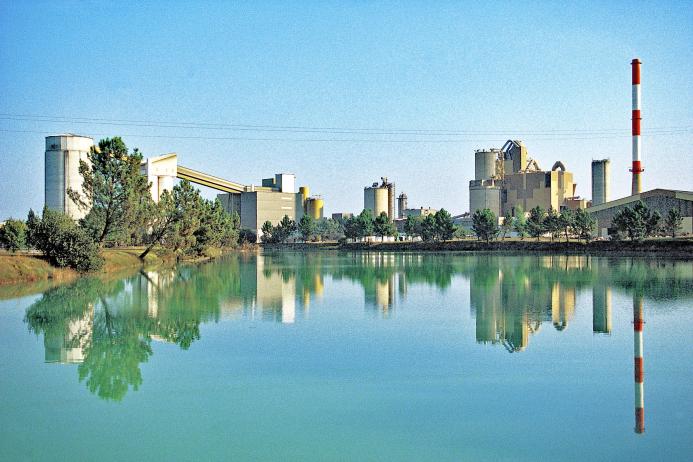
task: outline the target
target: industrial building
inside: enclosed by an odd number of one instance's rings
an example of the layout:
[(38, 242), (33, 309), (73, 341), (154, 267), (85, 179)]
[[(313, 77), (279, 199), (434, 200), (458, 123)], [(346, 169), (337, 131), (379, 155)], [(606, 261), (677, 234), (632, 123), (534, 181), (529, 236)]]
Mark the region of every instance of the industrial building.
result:
[(89, 162), (88, 155), (94, 143), (92, 138), (73, 134), (60, 134), (62, 135), (49, 136), (45, 138), (45, 179), (44, 183), (45, 189), (45, 205), (48, 209), (60, 211), (77, 220), (84, 217), (88, 211), (82, 209), (68, 197), (68, 188), (80, 192), (82, 191), (83, 178), (79, 172), (80, 161)]
[(527, 149), (520, 140), (508, 140), (501, 149), (480, 149), (475, 152), (475, 178), (469, 182), (470, 204), (470, 213), (487, 208), (499, 217), (509, 212), (514, 216), (519, 207), (526, 212), (537, 206), (544, 209), (585, 208), (588, 201), (575, 196), (576, 185), (571, 172), (566, 171), (565, 166), (558, 160), (549, 171), (542, 170), (536, 161), (529, 157)]
[(332, 213), (331, 218), (334, 220), (345, 220), (351, 218), (353, 218), (353, 213), (349, 212), (339, 212), (337, 213)]
[(388, 181), (387, 177), (381, 177), (382, 184), (375, 182), (370, 186), (364, 187), (364, 210), (367, 209), (371, 210), (374, 216), (378, 216), (384, 212), (391, 220), (395, 218), (395, 184)]
[[(172, 190), (177, 179), (184, 179), (196, 184), (209, 187), (222, 193), (217, 196), (227, 212), (238, 212), (241, 219), (241, 228), (253, 231), (257, 237), (261, 235), (261, 226), (266, 220), (276, 224), (286, 215), (293, 220), (298, 220), (306, 213), (317, 219), (322, 218), (324, 213), (324, 200), (318, 196), (309, 196), (309, 187), (303, 186), (296, 192), (295, 174), (283, 173), (262, 180), (262, 186), (245, 185), (191, 169), (178, 164), (177, 153), (170, 153), (161, 156), (144, 159), (140, 167), (140, 173), (148, 178), (152, 198), (156, 203), (163, 192)], [(88, 154), (94, 143), (92, 138), (71, 134), (64, 134), (46, 137), (45, 166), (45, 205), (50, 209), (61, 211), (76, 220), (85, 216), (87, 211), (79, 208), (68, 196), (68, 188), (81, 192), (83, 180), (79, 172), (79, 164), (81, 160), (88, 162)]]
[(597, 236), (605, 238), (609, 236), (609, 232), (612, 227), (612, 221), (615, 215), (626, 207), (633, 207), (637, 201), (641, 201), (652, 210), (658, 212), (663, 218), (672, 209), (678, 209), (684, 219), (680, 232), (689, 234), (693, 233), (693, 191), (680, 191), (664, 189), (655, 189), (586, 208), (588, 212), (595, 218), (596, 224), (595, 228)]
[(437, 210), (430, 207), (408, 208), (408, 197), (404, 192), (397, 197), (397, 219), (401, 220), (406, 218), (410, 216), (417, 217), (422, 217), (435, 214)]

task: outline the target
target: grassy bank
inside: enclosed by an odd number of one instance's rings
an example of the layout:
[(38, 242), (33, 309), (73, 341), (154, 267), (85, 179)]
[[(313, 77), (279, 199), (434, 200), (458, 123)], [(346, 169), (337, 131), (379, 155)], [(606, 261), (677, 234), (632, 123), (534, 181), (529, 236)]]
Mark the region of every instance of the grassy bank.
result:
[[(41, 255), (23, 252), (14, 254), (6, 253), (0, 254), (0, 285), (11, 285), (29, 282), (50, 281), (57, 283), (73, 280), (81, 275), (70, 268), (58, 268), (53, 266)], [(172, 260), (167, 255), (160, 256), (152, 252), (143, 261), (138, 258), (142, 249), (131, 248), (127, 249), (105, 249), (102, 253), (105, 261), (103, 269), (95, 274), (108, 274), (149, 265), (155, 265)]]

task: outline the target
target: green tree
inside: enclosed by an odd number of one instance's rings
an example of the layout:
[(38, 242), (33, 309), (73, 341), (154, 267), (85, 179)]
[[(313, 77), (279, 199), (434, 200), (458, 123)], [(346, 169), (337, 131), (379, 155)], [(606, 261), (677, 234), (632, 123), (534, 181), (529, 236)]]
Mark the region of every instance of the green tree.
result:
[(382, 241), (384, 238), (384, 236), (394, 236), (398, 233), (395, 225), (389, 218), (385, 212), (381, 212), (379, 216), (375, 218), (373, 227), (375, 235), (380, 236)]
[(441, 209), (435, 213), (436, 229), (436, 233), (439, 238), (444, 241), (448, 241), (454, 236), (455, 228), (452, 217), (445, 209)]
[(274, 233), (275, 229), (269, 220), (264, 222), (261, 228), (262, 233), (261, 240), (267, 243), (271, 243), (275, 242)]
[(497, 218), (491, 210), (486, 208), (482, 210), (476, 210), (471, 219), (473, 223), (472, 228), (478, 239), (484, 240), (488, 243), (498, 235), (499, 231), (497, 222)]
[(437, 232), (437, 225), (436, 220), (434, 215), (430, 214), (424, 217), (421, 223), (421, 234), (422, 240), (427, 242), (436, 240), (438, 235)]
[(666, 234), (671, 236), (672, 238), (676, 238), (676, 234), (681, 228), (683, 218), (679, 210), (675, 208), (671, 208), (668, 212), (664, 220), (663, 227)]
[(136, 148), (131, 154), (120, 137), (100, 140), (98, 147), (92, 147), (88, 155), (89, 162), (80, 161), (79, 171), (84, 180), (81, 192), (68, 189), (68, 195), (81, 209), (90, 211), (81, 222), (83, 226), (101, 246), (107, 239), (122, 239), (129, 236), (147, 216), (152, 206), (152, 202), (147, 179), (139, 173), (142, 156)]
[(524, 211), (521, 206), (518, 206), (515, 211), (515, 218), (513, 228), (522, 241), (526, 235), (528, 231), (527, 226), (527, 219)]
[(504, 240), (509, 232), (513, 229), (514, 225), (514, 219), (511, 210), (508, 210), (504, 215), (500, 230), (502, 234), (502, 239)]
[(421, 235), (422, 220), (420, 217), (416, 217), (412, 215), (408, 215), (406, 219), (404, 226), (404, 230), (407, 235), (413, 238)]
[(321, 218), (316, 223), (316, 227), (315, 234), (322, 240), (337, 240), (345, 235), (344, 228), (344, 224), (341, 220), (337, 220), (330, 218)]
[(568, 242), (569, 238), (570, 232), (574, 225), (575, 215), (572, 209), (566, 208), (560, 214), (558, 220), (558, 224), (565, 234), (566, 242)]
[(45, 255), (51, 264), (60, 267), (70, 267), (80, 272), (87, 272), (100, 269), (103, 264), (103, 259), (100, 254), (98, 247), (91, 238), (82, 228), (78, 227), (70, 217), (62, 213), (44, 208), (43, 215), (39, 220), (31, 210), (28, 222), (28, 233), (30, 237), (30, 244)]
[(204, 209), (204, 201), (199, 192), (188, 180), (183, 180), (173, 188), (172, 193), (173, 205), (175, 208), (175, 214), (177, 218), (173, 224), (173, 228), (166, 236), (162, 243), (165, 247), (170, 249), (176, 253), (185, 253), (196, 245), (196, 237), (195, 232), (199, 229)]
[(585, 240), (585, 242), (589, 242), (592, 238), (592, 234), (595, 228), (595, 219), (584, 209), (577, 209), (574, 213), (572, 219), (572, 224), (571, 226), (574, 232), (579, 238)]
[(361, 237), (361, 231), (360, 222), (358, 218), (353, 216), (347, 218), (344, 223), (344, 232), (345, 238), (350, 239), (356, 239)]
[(160, 196), (159, 201), (153, 209), (153, 213), (150, 219), (150, 225), (149, 242), (144, 251), (140, 254), (139, 258), (144, 259), (153, 248), (154, 246), (159, 244), (168, 236), (173, 233), (176, 225), (182, 218), (183, 211), (178, 209), (175, 204), (173, 196), (169, 191), (164, 191)]
[(365, 238), (363, 237), (372, 236), (374, 232), (374, 218), (371, 209), (365, 209), (357, 216), (358, 230), (358, 237)]
[(560, 218), (556, 210), (550, 207), (547, 213), (544, 218), (543, 223), (543, 227), (545, 231), (550, 233), (552, 242), (555, 238), (559, 237), (562, 230), (562, 226), (560, 220)]
[(275, 242), (282, 243), (286, 242), (297, 229), (296, 221), (290, 219), (286, 214), (277, 226), (273, 228), (272, 236)]
[(6, 220), (0, 229), (0, 246), (12, 252), (26, 248), (27, 242), (27, 226), (24, 221), (10, 218), (11, 219)]
[(546, 231), (544, 224), (544, 220), (546, 213), (541, 207), (537, 206), (530, 210), (529, 217), (526, 224), (528, 234), (532, 237), (539, 239)]
[(627, 206), (620, 211), (616, 213), (612, 221), (612, 225), (616, 230), (619, 236), (626, 235), (631, 240), (639, 241), (647, 237), (655, 235), (658, 231), (661, 218), (660, 214), (656, 211), (652, 212), (642, 201), (637, 201), (632, 208)]
[(304, 242), (308, 241), (314, 234), (317, 228), (316, 220), (311, 216), (307, 214), (304, 214), (299, 221), (298, 225), (298, 229)]

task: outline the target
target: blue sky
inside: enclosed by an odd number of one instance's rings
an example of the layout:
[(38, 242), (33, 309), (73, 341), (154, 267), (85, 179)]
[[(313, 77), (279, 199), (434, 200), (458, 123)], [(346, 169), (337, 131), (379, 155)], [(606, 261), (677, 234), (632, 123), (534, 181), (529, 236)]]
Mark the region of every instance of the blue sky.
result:
[[(252, 2), (231, 4), (226, 2), (34, 2), (0, 1), (0, 217), (25, 216), (28, 209), (43, 207), (44, 136), (65, 131), (102, 137), (122, 135), (129, 147), (139, 147), (147, 156), (177, 151), (182, 165), (248, 184), (279, 171), (292, 172), (326, 201), (326, 212), (361, 210), (364, 186), (386, 175), (409, 196), (409, 206), (443, 207), (456, 214), (468, 210), (468, 181), (473, 177), (473, 149), (502, 145), (506, 138), (524, 139), (531, 155), (546, 169), (559, 159), (575, 174), (580, 196), (590, 197), (590, 159), (608, 157), (612, 160), (612, 199), (630, 193), (630, 60), (636, 56), (642, 60), (644, 188), (693, 189), (693, 157), (689, 147), (693, 138), (693, 2), (485, 2)], [(106, 119), (109, 124), (16, 120), (27, 114), (53, 117)], [(388, 131), (386, 135), (347, 130), (280, 131), (228, 125), (362, 129)], [(159, 121), (222, 124), (224, 129), (161, 127)], [(116, 119), (144, 121), (140, 124), (114, 125)], [(427, 135), (414, 135), (396, 130), (428, 130)]]

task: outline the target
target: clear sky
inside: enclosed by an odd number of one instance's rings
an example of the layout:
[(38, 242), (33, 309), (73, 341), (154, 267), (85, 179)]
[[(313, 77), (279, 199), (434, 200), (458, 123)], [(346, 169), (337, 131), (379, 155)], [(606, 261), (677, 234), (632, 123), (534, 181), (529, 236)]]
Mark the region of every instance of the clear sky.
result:
[[(631, 94), (630, 61), (637, 56), (643, 62), (642, 81), (644, 190), (660, 187), (693, 190), (693, 155), (693, 2), (266, 2), (41, 2), (0, 0), (0, 217), (25, 217), (28, 209), (43, 207), (44, 135), (70, 132), (100, 137), (121, 135), (129, 147), (139, 147), (147, 156), (177, 151), (182, 165), (248, 184), (279, 172), (291, 172), (325, 199), (326, 213), (362, 210), (363, 187), (386, 175), (409, 196), (409, 206), (443, 207), (456, 214), (468, 211), (468, 182), (473, 176), (473, 152), (480, 147), (500, 147), (507, 138), (524, 139), (530, 154), (546, 170), (559, 159), (575, 174), (579, 195), (590, 198), (590, 159), (609, 157), (612, 162), (612, 199), (629, 194), (631, 150), (630, 125)], [(268, 127), (326, 128), (319, 131), (293, 128), (283, 131)], [(144, 121), (119, 126), (117, 120)], [(78, 118), (104, 119), (80, 124)], [(181, 121), (197, 124), (191, 128), (180, 127)]]

